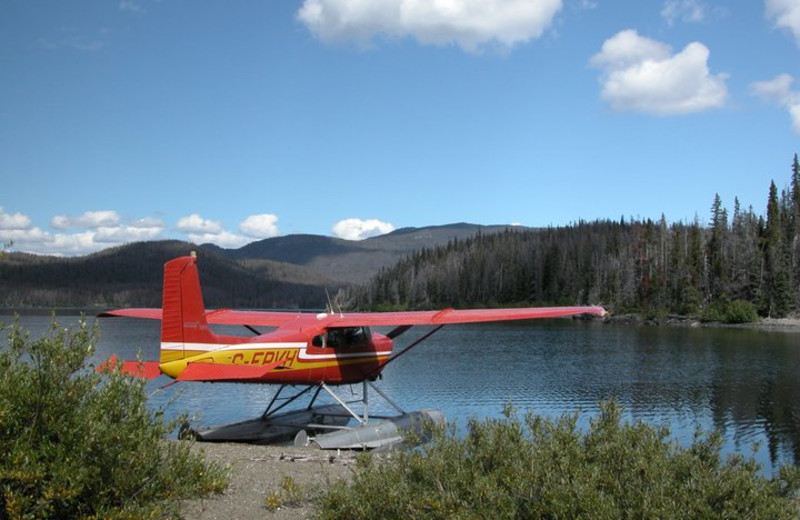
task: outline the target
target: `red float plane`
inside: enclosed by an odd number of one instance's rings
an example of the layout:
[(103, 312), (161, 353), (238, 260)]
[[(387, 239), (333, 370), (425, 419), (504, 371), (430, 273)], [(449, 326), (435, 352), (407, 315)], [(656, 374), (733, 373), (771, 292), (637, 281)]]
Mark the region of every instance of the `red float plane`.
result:
[[(162, 309), (131, 308), (103, 312), (102, 317), (135, 317), (161, 320), (160, 361), (126, 361), (121, 365), (124, 372), (138, 377), (155, 378), (162, 374), (179, 381), (258, 383), (281, 385), (263, 416), (253, 420), (195, 433), (200, 440), (244, 440), (265, 442), (301, 432), (296, 443), (309, 443), (306, 431), (343, 430), (345, 434), (325, 445), (336, 432), (317, 436), (314, 444), (323, 447), (379, 447), (398, 442), (397, 430), (419, 422), (419, 418), (404, 412), (373, 384), (387, 365), (447, 324), (552, 318), (586, 314), (604, 316), (604, 309), (596, 306), (463, 310), (454, 310), (364, 313), (319, 313), (221, 310), (205, 310), (196, 258), (194, 254), (169, 260), (164, 267)], [(388, 426), (397, 426), (387, 437), (385, 420), (366, 434), (363, 427), (369, 423), (367, 386), (372, 388), (402, 415)], [(361, 402), (364, 411), (358, 413), (332, 390), (332, 386), (363, 383)], [(419, 339), (393, 355), (393, 339), (415, 325), (429, 325), (435, 327)], [(243, 325), (258, 335), (250, 337), (217, 334), (211, 330), (210, 325)], [(315, 394), (304, 411), (277, 414), (282, 408), (313, 389)], [(339, 404), (318, 407), (312, 406), (323, 389)], [(301, 390), (290, 397), (279, 397), (287, 386), (301, 386)], [(370, 330), (376, 326), (396, 328), (384, 335)], [(344, 428), (355, 417), (361, 429)], [(253, 327), (277, 327), (263, 335)], [(427, 412), (422, 412), (426, 417), (441, 420)]]

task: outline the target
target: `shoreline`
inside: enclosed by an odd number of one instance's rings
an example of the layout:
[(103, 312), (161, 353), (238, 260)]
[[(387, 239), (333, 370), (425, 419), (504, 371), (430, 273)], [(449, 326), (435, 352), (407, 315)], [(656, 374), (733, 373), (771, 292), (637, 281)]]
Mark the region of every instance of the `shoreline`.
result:
[(665, 327), (706, 328), (721, 328), (744, 329), (773, 331), (800, 332), (800, 318), (793, 317), (779, 318), (763, 318), (757, 322), (740, 323), (704, 322), (698, 319), (684, 316), (671, 316), (664, 318), (647, 319), (637, 314), (612, 315), (602, 318), (606, 324), (621, 325)]

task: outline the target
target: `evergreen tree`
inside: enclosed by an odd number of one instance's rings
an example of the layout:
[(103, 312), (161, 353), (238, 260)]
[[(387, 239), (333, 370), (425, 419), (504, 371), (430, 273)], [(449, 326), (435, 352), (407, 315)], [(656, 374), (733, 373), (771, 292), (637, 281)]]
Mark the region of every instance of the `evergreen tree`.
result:
[(763, 237), (764, 271), (764, 284), (762, 308), (762, 312), (769, 317), (783, 317), (790, 311), (792, 299), (792, 290), (790, 284), (790, 275), (784, 230), (782, 223), (782, 210), (775, 182), (771, 181), (767, 210), (767, 217)]
[(711, 300), (725, 299), (727, 282), (728, 268), (726, 256), (724, 248), (728, 241), (728, 232), (727, 211), (722, 205), (721, 198), (717, 192), (712, 205), (712, 215), (710, 225), (710, 237), (708, 245), (709, 271), (709, 288)]

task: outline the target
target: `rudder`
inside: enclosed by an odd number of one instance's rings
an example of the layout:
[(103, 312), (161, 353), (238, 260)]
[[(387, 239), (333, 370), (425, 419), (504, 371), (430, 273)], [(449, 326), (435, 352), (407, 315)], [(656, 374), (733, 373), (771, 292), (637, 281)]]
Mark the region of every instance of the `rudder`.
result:
[(163, 285), (160, 363), (186, 358), (187, 343), (215, 343), (215, 336), (209, 328), (205, 315), (205, 310), (196, 262), (198, 262), (194, 255), (176, 258), (165, 263)]

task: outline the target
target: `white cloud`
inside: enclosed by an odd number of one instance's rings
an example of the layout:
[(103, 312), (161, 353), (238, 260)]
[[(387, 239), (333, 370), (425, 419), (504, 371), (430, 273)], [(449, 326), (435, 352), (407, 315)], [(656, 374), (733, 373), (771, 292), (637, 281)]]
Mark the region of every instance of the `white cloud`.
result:
[(177, 226), (177, 231), (185, 233), (190, 241), (198, 244), (211, 243), (224, 248), (238, 248), (252, 241), (258, 232), (265, 233), (270, 230), (269, 224), (272, 217), (272, 229), (277, 235), (277, 228), (273, 223), (278, 220), (276, 216), (267, 214), (250, 216), (240, 224), (240, 228), (247, 236), (241, 235), (227, 231), (219, 221), (205, 219), (196, 213), (179, 219)]
[(1, 206), (0, 208), (0, 230), (23, 230), (31, 228), (32, 223), (29, 217), (19, 212), (11, 214), (5, 212)]
[(792, 76), (788, 74), (781, 74), (770, 80), (755, 82), (751, 84), (750, 89), (752, 93), (768, 101), (781, 103), (791, 96), (791, 86), (794, 80)]
[(318, 38), (324, 42), (353, 41), (363, 44), (368, 44), (377, 37), (400, 38), (410, 37), (424, 45), (446, 45), (455, 44), (470, 52), (478, 51), (481, 47), (495, 45), (508, 49), (514, 46), (540, 37), (551, 24), (555, 16), (562, 9), (562, 0), (342, 0), (305, 0), (297, 15), (298, 19)]
[(94, 233), (94, 240), (99, 243), (106, 244), (121, 244), (138, 241), (151, 240), (159, 237), (163, 231), (163, 226), (149, 226), (147, 227), (139, 225), (122, 225), (115, 227), (99, 227)]
[[(163, 237), (166, 229), (164, 222), (155, 218), (147, 217), (125, 222), (116, 211), (88, 211), (77, 217), (58, 215), (49, 221), (56, 232), (50, 232), (34, 226), (30, 218), (22, 213), (9, 213), (0, 207), (0, 245), (12, 239), (14, 243), (13, 250), (45, 255), (69, 256), (89, 254), (110, 247), (138, 241), (156, 240)], [(226, 248), (239, 248), (255, 239), (278, 235), (277, 223), (278, 217), (271, 214), (251, 215), (240, 224), (241, 234), (226, 231), (220, 222), (204, 218), (196, 213), (179, 219), (175, 231), (182, 234), (183, 238), (199, 244), (210, 243)]]
[(129, 224), (133, 227), (146, 228), (164, 228), (164, 223), (159, 219), (148, 217), (144, 217)]
[(212, 235), (222, 233), (223, 231), (223, 227), (220, 222), (204, 219), (199, 214), (192, 214), (190, 215), (179, 219), (177, 226), (178, 231), (189, 234), (208, 234)]
[(689, 43), (681, 52), (674, 54), (668, 45), (639, 35), (635, 30), (625, 30), (605, 41), (600, 52), (591, 58), (590, 64), (594, 67), (601, 69), (602, 99), (610, 104), (614, 110), (640, 112), (658, 115), (671, 115), (698, 112), (723, 106), (727, 95), (725, 83), (727, 74), (710, 75), (707, 63), (710, 52), (706, 46), (698, 42)]
[(768, 19), (774, 21), (775, 25), (780, 28), (789, 29), (794, 35), (799, 46), (800, 44), (800, 1), (796, 0), (766, 0), (766, 15)]
[(76, 228), (80, 228), (95, 229), (101, 227), (115, 226), (119, 224), (121, 220), (119, 214), (115, 211), (88, 211), (77, 217), (71, 217), (63, 215), (54, 216), (51, 220), (51, 227), (61, 230), (66, 230)]
[(340, 221), (333, 226), (332, 233), (338, 237), (347, 240), (360, 240), (389, 233), (395, 229), (392, 224), (375, 219), (370, 219), (364, 220), (353, 218), (348, 218)]
[(238, 248), (243, 246), (252, 241), (252, 238), (236, 234), (223, 230), (217, 233), (189, 233), (188, 236), (189, 240), (194, 243), (199, 244), (211, 243), (223, 248)]
[(52, 233), (33, 226), (30, 217), (21, 213), (8, 214), (0, 208), (0, 242), (12, 240), (16, 251), (47, 255), (80, 255), (92, 253), (105, 248), (135, 241), (159, 239), (164, 231), (164, 224), (156, 219), (144, 218), (128, 224), (124, 224), (116, 211), (89, 211), (78, 217), (70, 217), (62, 215), (51, 218), (51, 226), (60, 231), (67, 231), (73, 229), (81, 229), (82, 231), (72, 233), (64, 232)]
[(706, 8), (702, 3), (697, 0), (669, 0), (664, 3), (661, 13), (661, 15), (671, 27), (678, 20), (686, 22), (696, 23), (701, 22), (706, 18)]
[(750, 89), (751, 93), (767, 101), (774, 103), (787, 109), (790, 115), (792, 122), (794, 131), (800, 134), (800, 91), (794, 91), (790, 89), (795, 78), (788, 74), (781, 74), (770, 80), (751, 83)]
[(249, 216), (238, 226), (241, 232), (250, 237), (262, 239), (278, 236), (280, 234), (277, 225), (278, 217), (273, 214), (258, 214)]

